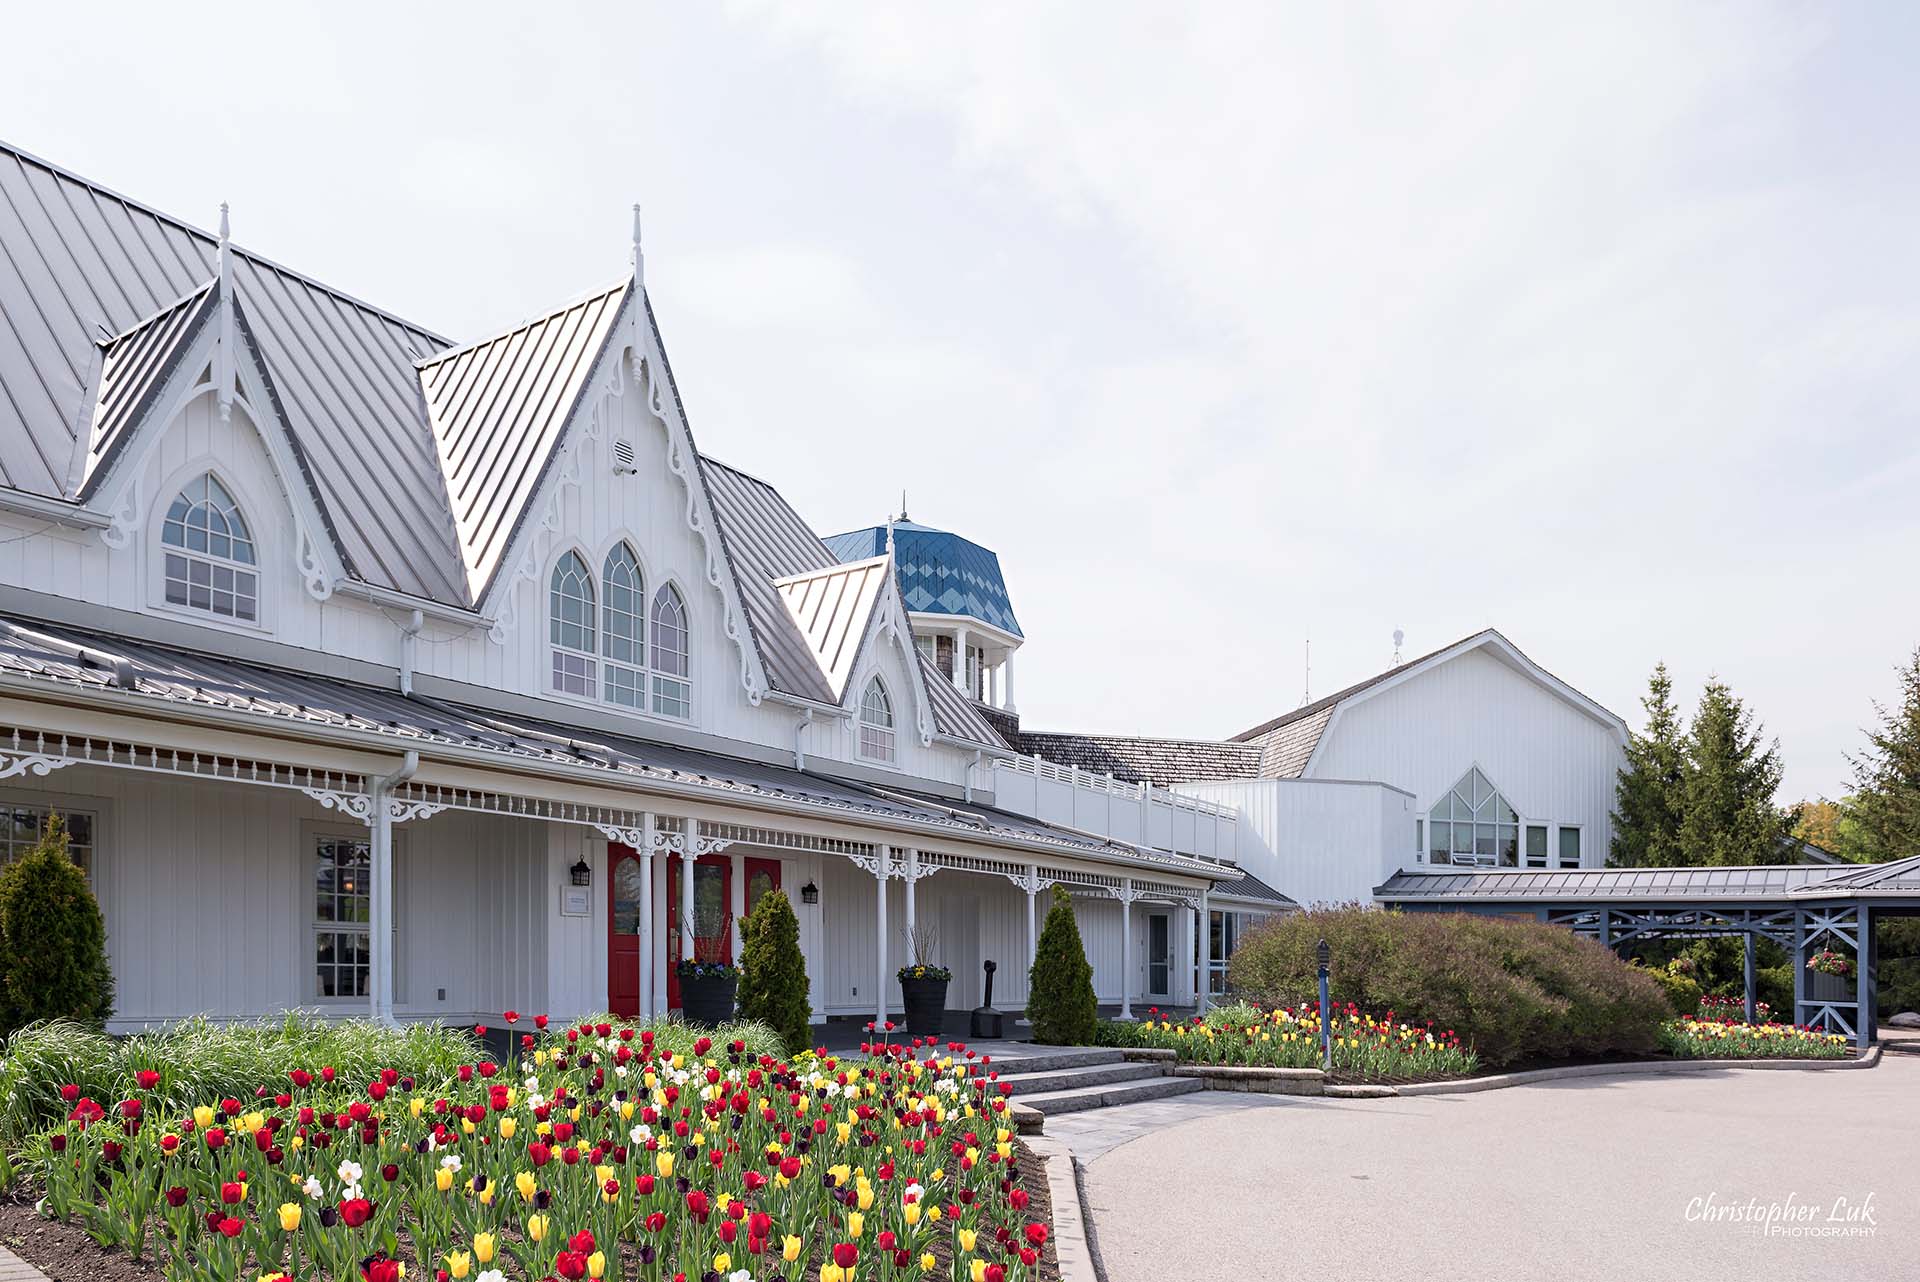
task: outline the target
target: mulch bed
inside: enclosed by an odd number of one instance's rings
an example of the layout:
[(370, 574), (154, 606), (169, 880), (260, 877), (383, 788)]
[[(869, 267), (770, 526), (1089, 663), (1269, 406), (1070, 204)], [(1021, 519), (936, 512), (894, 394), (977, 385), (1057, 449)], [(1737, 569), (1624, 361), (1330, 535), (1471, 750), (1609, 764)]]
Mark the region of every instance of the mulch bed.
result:
[[(150, 1237), (149, 1258), (137, 1262), (121, 1251), (101, 1248), (74, 1222), (61, 1223), (41, 1217), (30, 1200), (0, 1200), (0, 1243), (47, 1275), (51, 1282), (160, 1282), (165, 1275), (155, 1258), (160, 1249), (157, 1239)], [(1044, 1163), (1022, 1142), (1016, 1140), (1018, 1182), (1031, 1199), (1026, 1213), (1030, 1221), (1052, 1225), (1052, 1210)], [(1039, 1282), (1061, 1282), (1054, 1242), (1050, 1235), (1035, 1273)], [(631, 1243), (621, 1249), (630, 1274), (638, 1271), (638, 1255)], [(949, 1244), (943, 1237), (933, 1248), (944, 1269), (950, 1265)], [(432, 1278), (431, 1270), (421, 1270), (409, 1259), (408, 1278)], [(805, 1273), (808, 1278), (817, 1277), (817, 1262)]]

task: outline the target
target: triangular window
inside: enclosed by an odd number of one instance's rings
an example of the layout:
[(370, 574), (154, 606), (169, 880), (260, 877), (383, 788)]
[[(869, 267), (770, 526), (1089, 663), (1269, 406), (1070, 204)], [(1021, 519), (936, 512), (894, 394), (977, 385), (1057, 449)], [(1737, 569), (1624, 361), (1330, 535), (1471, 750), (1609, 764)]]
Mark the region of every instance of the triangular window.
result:
[(1519, 865), (1520, 822), (1518, 813), (1477, 767), (1470, 769), (1451, 790), (1440, 797), (1429, 810), (1426, 841), (1429, 861), (1438, 864), (1511, 867)]

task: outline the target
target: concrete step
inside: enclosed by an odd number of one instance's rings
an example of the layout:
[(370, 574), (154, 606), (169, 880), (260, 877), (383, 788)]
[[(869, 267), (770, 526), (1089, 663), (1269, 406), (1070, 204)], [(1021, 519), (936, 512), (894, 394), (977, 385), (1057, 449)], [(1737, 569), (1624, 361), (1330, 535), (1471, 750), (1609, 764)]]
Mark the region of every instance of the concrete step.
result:
[(1029, 1095), (1070, 1090), (1078, 1090), (1164, 1076), (1167, 1070), (1161, 1064), (1126, 1061), (1031, 1071), (1009, 1072), (1001, 1074), (1000, 1082), (1013, 1086), (1013, 1098), (1024, 1101)]
[(1881, 1042), (1883, 1053), (1889, 1054), (1920, 1055), (1920, 1039), (1910, 1038), (1893, 1039), (1889, 1038)]
[(1163, 1076), (1154, 1077), (1085, 1089), (1018, 1094), (1014, 1097), (1017, 1103), (1046, 1116), (1142, 1102), (1192, 1093), (1206, 1089), (1200, 1079)]
[(1067, 1047), (1044, 1049), (1030, 1055), (995, 1057), (990, 1065), (985, 1066), (985, 1071), (997, 1071), (1003, 1078), (1018, 1074), (1024, 1074), (1121, 1063), (1127, 1058), (1125, 1050), (1117, 1048)]

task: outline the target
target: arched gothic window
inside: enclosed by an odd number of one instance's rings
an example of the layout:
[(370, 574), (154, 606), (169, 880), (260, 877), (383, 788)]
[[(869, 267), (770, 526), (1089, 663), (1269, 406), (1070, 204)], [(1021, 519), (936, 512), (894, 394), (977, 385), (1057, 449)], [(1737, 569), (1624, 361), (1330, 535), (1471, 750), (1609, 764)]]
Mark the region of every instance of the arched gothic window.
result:
[(893, 762), (896, 758), (896, 741), (895, 720), (890, 698), (883, 683), (876, 675), (868, 683), (862, 697), (860, 716), (860, 755), (871, 760)]
[(1519, 815), (1478, 769), (1473, 768), (1429, 809), (1427, 842), (1430, 863), (1517, 867), (1520, 844)]
[(691, 716), (691, 697), (688, 624), (686, 610), (679, 594), (670, 583), (659, 588), (653, 600), (651, 626), (653, 711), (659, 714), (683, 719)]
[(550, 639), (552, 647), (552, 684), (555, 691), (594, 698), (597, 682), (595, 595), (591, 573), (577, 552), (567, 551), (554, 567), (550, 588)]
[(632, 708), (644, 709), (646, 692), (643, 670), (645, 661), (646, 600), (642, 573), (632, 548), (624, 542), (616, 543), (605, 559), (602, 578), (603, 604), (603, 650), (606, 660), (604, 678), (605, 697), (610, 701)]
[(258, 616), (257, 552), (249, 527), (234, 498), (209, 471), (190, 483), (173, 500), (162, 527), (164, 592), (166, 602), (223, 617), (256, 623)]

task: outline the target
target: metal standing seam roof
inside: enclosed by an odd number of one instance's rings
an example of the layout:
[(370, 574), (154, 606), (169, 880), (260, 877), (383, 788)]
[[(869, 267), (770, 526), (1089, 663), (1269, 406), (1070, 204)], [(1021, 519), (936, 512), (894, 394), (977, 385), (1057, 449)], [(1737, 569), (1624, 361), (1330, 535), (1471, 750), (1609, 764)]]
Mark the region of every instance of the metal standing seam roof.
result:
[(475, 603), (482, 601), (556, 453), (595, 364), (624, 308), (633, 282), (629, 278), (502, 333), (422, 361), (418, 368), (428, 419), (448, 489), (469, 595)]
[(219, 282), (210, 281), (123, 333), (103, 342), (101, 373), (77, 494), (86, 495), (95, 479), (106, 469), (135, 424), (148, 412), (173, 371), (178, 358), (192, 345), (202, 325), (214, 309)]
[[(1456, 871), (1402, 870), (1373, 891), (1382, 902), (1463, 902), (1467, 901), (1609, 903), (1683, 901), (1779, 900), (1856, 889), (1847, 879), (1860, 873), (1824, 865), (1762, 865), (1754, 866), (1556, 870), (1513, 870)], [(1920, 859), (1903, 861), (1920, 871)], [(1876, 869), (1891, 869), (1895, 865), (1875, 865)]]
[(870, 787), (805, 771), (617, 735), (592, 734), (531, 718), (505, 718), (482, 711), (328, 678), (290, 672), (86, 631), (0, 616), (0, 676), (117, 692), (127, 698), (242, 713), (291, 725), (323, 726), (389, 737), (396, 749), (431, 744), (483, 749), (515, 760), (600, 769), (620, 779), (697, 785), (748, 796), (814, 805), (874, 818), (909, 820), (983, 838), (1010, 837), (1044, 842), (1068, 853), (1218, 878), (1230, 869), (1192, 857), (1140, 850), (985, 806), (952, 802)]
[[(442, 603), (468, 605), (464, 571), (447, 514), (446, 489), (422, 409), (415, 360), (449, 346), (449, 340), (234, 246), (235, 304), (247, 314), (256, 355), (307, 472), (306, 480), (353, 576)], [(48, 498), (72, 499), (94, 407), (97, 341), (133, 329), (216, 276), (217, 237), (0, 143), (0, 296), (8, 300), (6, 324), (0, 326), (0, 484)]]
[(1270, 904), (1281, 910), (1297, 910), (1300, 906), (1298, 902), (1249, 873), (1243, 872), (1236, 880), (1219, 882), (1209, 892), (1211, 898), (1226, 898), (1255, 901)]
[(774, 581), (787, 610), (807, 640), (837, 702), (844, 700), (877, 604), (885, 587), (890, 563), (885, 556), (781, 579)]

